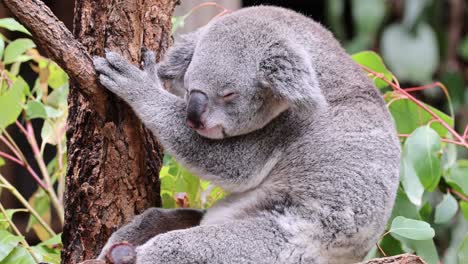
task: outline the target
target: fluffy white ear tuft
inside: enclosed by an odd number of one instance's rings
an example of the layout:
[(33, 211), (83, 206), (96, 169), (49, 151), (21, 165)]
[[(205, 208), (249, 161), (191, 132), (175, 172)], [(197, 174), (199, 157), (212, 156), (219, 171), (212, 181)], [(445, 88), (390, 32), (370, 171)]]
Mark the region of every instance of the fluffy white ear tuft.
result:
[(259, 79), (263, 86), (267, 86), (271, 88), (274, 95), (286, 101), (293, 108), (300, 109), (313, 110), (326, 105), (326, 101), (322, 93), (314, 70), (311, 65), (311, 62), (307, 53), (300, 47), (286, 41), (282, 41), (271, 45), (267, 48), (263, 57), (259, 65)]

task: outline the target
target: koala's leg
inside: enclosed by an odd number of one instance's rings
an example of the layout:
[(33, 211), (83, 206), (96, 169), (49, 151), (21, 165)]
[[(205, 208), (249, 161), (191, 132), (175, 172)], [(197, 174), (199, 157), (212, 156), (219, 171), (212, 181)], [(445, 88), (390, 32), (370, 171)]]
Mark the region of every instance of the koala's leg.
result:
[(150, 208), (143, 213), (137, 216), (129, 223), (119, 229), (111, 235), (98, 258), (99, 259), (104, 259), (110, 247), (115, 244), (121, 242), (128, 242), (135, 246), (142, 245), (154, 236), (174, 230), (188, 228), (199, 225), (200, 222), (204, 214), (204, 211), (192, 209), (172, 209)]
[(193, 264), (197, 263), (214, 264), (224, 263), (225, 264), (234, 263), (271, 264), (278, 263), (277, 259), (285, 242), (282, 234), (272, 220), (251, 219), (250, 220), (234, 221), (220, 225), (206, 225), (183, 230), (174, 231), (159, 235), (153, 238), (146, 243), (136, 248), (137, 256), (137, 264)]

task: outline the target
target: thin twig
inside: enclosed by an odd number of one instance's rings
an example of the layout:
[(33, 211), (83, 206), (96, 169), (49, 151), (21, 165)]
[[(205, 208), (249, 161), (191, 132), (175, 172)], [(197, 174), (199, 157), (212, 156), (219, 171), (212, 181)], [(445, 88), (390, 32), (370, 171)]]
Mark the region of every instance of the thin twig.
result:
[[(403, 89), (387, 79), (385, 76), (379, 77), (388, 84), (396, 91), (403, 94), (405, 96), (431, 115), (434, 119), (438, 120), (440, 124), (446, 128), (457, 140), (453, 141), (456, 142), (461, 146), (468, 148), (468, 144), (464, 138), (460, 135), (448, 124), (443, 120), (428, 107), (423, 103), (414, 97), (409, 93)], [(360, 65), (363, 69), (372, 74), (376, 76), (380, 74), (363, 65)]]
[(33, 151), (36, 161), (38, 164), (42, 175), (45, 181), (47, 188), (44, 189), (51, 199), (51, 201), (59, 216), (59, 218), (62, 224), (64, 223), (64, 210), (54, 190), (48, 170), (40, 151), (37, 141), (36, 141), (34, 132), (31, 121), (27, 121), (26, 123), (27, 139)]
[(41, 226), (43, 226), (46, 231), (52, 236), (55, 236), (56, 234), (37, 212), (29, 203), (17, 190), (9, 181), (0, 174), (0, 182), (5, 186), (4, 188), (8, 189), (12, 194), (12, 195), (16, 197), (25, 208), (34, 216)]

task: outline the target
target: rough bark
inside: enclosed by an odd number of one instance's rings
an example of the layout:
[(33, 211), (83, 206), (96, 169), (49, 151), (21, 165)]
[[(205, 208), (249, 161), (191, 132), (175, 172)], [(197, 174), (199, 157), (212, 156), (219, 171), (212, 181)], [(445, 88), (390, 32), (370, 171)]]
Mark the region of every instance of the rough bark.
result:
[(47, 55), (65, 69), (71, 77), (72, 83), (69, 98), (67, 185), (65, 196), (65, 224), (62, 237), (64, 248), (62, 255), (62, 263), (76, 263), (96, 256), (109, 236), (116, 228), (129, 221), (135, 215), (152, 206), (160, 206), (159, 185), (158, 175), (162, 160), (162, 150), (151, 134), (141, 123), (128, 106), (98, 85), (90, 55), (103, 55), (104, 47), (119, 52), (136, 64), (140, 61), (141, 47), (145, 46), (156, 51), (161, 55), (171, 43), (171, 15), (178, 0), (131, 0), (125, 1), (103, 0), (77, 0), (75, 10), (75, 38), (40, 0), (3, 0), (11, 11), (33, 34), (34, 39), (45, 51)]
[(359, 264), (427, 264), (419, 257), (414, 255), (408, 254), (404, 254), (400, 255), (388, 257), (375, 259), (370, 260), (366, 262), (358, 263)]
[[(69, 162), (67, 176), (66, 209), (66, 223), (63, 235), (64, 247), (62, 263), (73, 263), (95, 257), (111, 233), (118, 227), (132, 219), (135, 214), (142, 213), (147, 207), (160, 206), (159, 185), (158, 175), (162, 159), (161, 149), (150, 133), (141, 123), (129, 107), (111, 95), (105, 99), (105, 117), (100, 117), (78, 89), (72, 89), (69, 98), (69, 123), (68, 140)], [(176, 1), (172, 0), (144, 0), (124, 1), (102, 0), (76, 0), (75, 13), (75, 36), (86, 48), (90, 54), (102, 56), (105, 48), (122, 53), (126, 58), (137, 64), (140, 60), (142, 46), (164, 53), (170, 43), (171, 17)], [(81, 215), (77, 212), (87, 212)]]

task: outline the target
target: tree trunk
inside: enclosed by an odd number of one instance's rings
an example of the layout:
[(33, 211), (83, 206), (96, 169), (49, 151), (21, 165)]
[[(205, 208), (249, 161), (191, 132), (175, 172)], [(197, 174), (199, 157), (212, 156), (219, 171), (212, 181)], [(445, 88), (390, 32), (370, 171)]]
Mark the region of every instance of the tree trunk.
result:
[[(67, 185), (65, 199), (65, 225), (62, 238), (64, 245), (61, 263), (77, 263), (85, 259), (93, 258), (97, 255), (109, 236), (121, 225), (130, 221), (135, 214), (142, 213), (146, 208), (161, 205), (159, 193), (159, 172), (162, 162), (162, 150), (150, 132), (146, 129), (128, 106), (111, 94), (106, 93), (104, 98), (97, 100), (104, 103), (103, 113), (99, 114), (89, 100), (76, 87), (71, 89), (69, 98), (68, 141), (68, 160)], [(141, 47), (147, 47), (161, 54), (166, 50), (171, 41), (171, 15), (176, 4), (176, 0), (143, 0), (123, 1), (101, 0), (80, 0), (75, 3), (74, 35), (85, 47), (90, 54), (103, 56), (104, 48), (119, 52), (134, 63), (140, 63)]]

